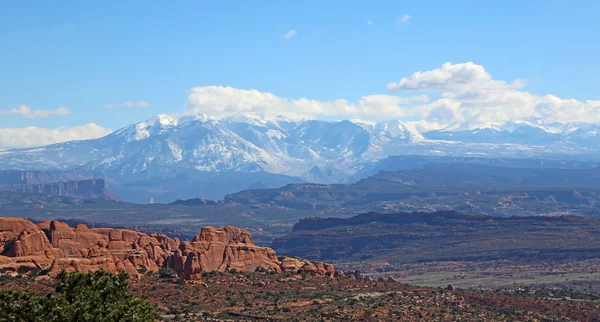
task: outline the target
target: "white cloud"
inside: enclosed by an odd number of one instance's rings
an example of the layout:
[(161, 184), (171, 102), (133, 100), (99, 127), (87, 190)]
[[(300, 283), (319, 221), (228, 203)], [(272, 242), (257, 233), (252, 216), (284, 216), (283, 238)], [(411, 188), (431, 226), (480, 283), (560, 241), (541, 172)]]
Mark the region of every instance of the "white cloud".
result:
[[(375, 94), (363, 96), (353, 101), (339, 98), (325, 101), (303, 98), (291, 99), (252, 89), (241, 89), (219, 86), (198, 87), (191, 89), (187, 103), (188, 113), (200, 114), (204, 113), (217, 118), (242, 114), (249, 114), (261, 117), (269, 117), (281, 115), (295, 119), (304, 118), (335, 117), (376, 121), (390, 119), (405, 119), (418, 129), (425, 131), (443, 128), (449, 125), (474, 128), (479, 125), (490, 124), (498, 124), (508, 121), (536, 118), (545, 121), (566, 123), (571, 122), (600, 123), (600, 100), (579, 101), (574, 99), (564, 99), (551, 94), (541, 96), (533, 94), (524, 90), (525, 83), (520, 80), (507, 81), (494, 79), (482, 66), (471, 62), (459, 64), (445, 63), (439, 68), (417, 72), (398, 81), (388, 84), (388, 89), (400, 95)], [(433, 99), (423, 93), (432, 93)]]
[(296, 36), (297, 32), (293, 29), (291, 30), (288, 31), (288, 32), (284, 34), (284, 38), (289, 39), (290, 39)]
[(367, 23), (367, 25), (372, 26), (373, 25), (373, 21), (372, 20), (368, 20)]
[(145, 101), (141, 101), (135, 102), (128, 101), (123, 103), (117, 104), (107, 104), (106, 103), (105, 108), (127, 108), (138, 107), (142, 108), (149, 107), (150, 103)]
[(437, 123), (438, 122), (431, 122), (424, 120), (419, 120), (417, 121), (409, 121), (404, 123), (406, 123), (414, 128), (418, 131), (422, 133), (425, 133), (431, 131), (438, 130), (442, 129), (446, 127), (446, 125)]
[(481, 66), (470, 62), (459, 64), (445, 63), (440, 68), (416, 73), (397, 82), (388, 83), (388, 90), (399, 92), (418, 92), (439, 93), (442, 98), (420, 107), (423, 119), (444, 124), (460, 122), (470, 124), (496, 123), (527, 118), (538, 118), (545, 121), (562, 122), (600, 122), (600, 107), (592, 101), (581, 102), (574, 99), (563, 99), (553, 95), (538, 96), (523, 90), (525, 83), (518, 79), (511, 82), (496, 80)]
[(416, 72), (409, 77), (404, 78), (395, 83), (393, 82), (388, 84), (388, 90), (400, 92), (416, 91), (427, 92), (463, 91), (487, 89), (519, 88), (524, 86), (524, 82), (520, 80), (515, 80), (511, 85), (503, 81), (493, 80), (491, 75), (485, 71), (484, 67), (470, 62), (459, 64), (445, 63), (439, 68), (428, 71), (420, 72)]
[(34, 147), (74, 140), (93, 139), (105, 136), (111, 133), (111, 130), (93, 123), (75, 127), (61, 127), (53, 129), (35, 127), (15, 128), (0, 128), (0, 149), (8, 149)]
[(191, 89), (187, 104), (189, 112), (195, 114), (205, 114), (216, 117), (234, 116), (243, 113), (257, 115), (263, 117), (269, 117), (281, 115), (295, 119), (310, 119), (321, 116), (342, 116), (350, 118), (359, 118), (376, 120), (399, 117), (410, 115), (410, 110), (401, 108), (405, 105), (412, 105), (416, 103), (426, 103), (430, 99), (425, 95), (420, 95), (404, 97), (380, 94), (361, 97), (354, 102), (350, 102), (344, 99), (338, 99), (327, 101), (321, 101), (304, 98), (296, 99), (287, 99), (268, 92), (261, 92), (255, 89), (250, 90), (219, 86), (206, 86)]
[(401, 16), (396, 18), (395, 23), (399, 24), (402, 23), (408, 22), (412, 17), (412, 16), (405, 14)]
[(17, 108), (13, 108), (8, 110), (0, 110), (0, 116), (7, 115), (19, 115), (28, 118), (46, 118), (54, 116), (70, 114), (70, 111), (64, 107), (60, 107), (54, 110), (34, 110), (29, 107), (25, 105), (22, 105)]

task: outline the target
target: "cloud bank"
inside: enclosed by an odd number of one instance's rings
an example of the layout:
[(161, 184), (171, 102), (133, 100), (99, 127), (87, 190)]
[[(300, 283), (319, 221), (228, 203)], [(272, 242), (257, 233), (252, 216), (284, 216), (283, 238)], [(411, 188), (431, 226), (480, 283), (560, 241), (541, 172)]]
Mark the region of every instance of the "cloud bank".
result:
[(305, 98), (291, 99), (252, 89), (242, 89), (220, 86), (208, 86), (191, 88), (186, 105), (189, 113), (200, 114), (204, 113), (212, 116), (221, 117), (231, 116), (243, 113), (266, 117), (282, 115), (294, 119), (304, 118), (309, 119), (331, 116), (350, 119), (360, 119), (376, 121), (388, 119), (404, 119), (423, 131), (439, 129), (455, 123), (473, 127), (486, 124), (533, 118), (548, 122), (556, 122), (567, 123), (571, 122), (600, 123), (600, 100), (579, 101), (571, 98), (561, 98), (551, 94), (540, 96), (526, 91), (524, 81), (518, 79), (509, 81), (495, 79), (482, 66), (471, 62), (457, 64), (447, 63), (438, 68), (416, 72), (395, 82), (390, 82), (387, 86), (387, 90), (398, 95), (378, 94), (363, 96), (354, 101), (339, 99), (324, 101)]
[(5, 149), (24, 148), (40, 146), (69, 141), (74, 140), (95, 139), (110, 134), (111, 130), (93, 123), (75, 127), (62, 127), (51, 129), (35, 127), (15, 128), (4, 128), (0, 129), (0, 149)]
[(438, 93), (441, 98), (424, 107), (422, 116), (423, 120), (439, 122), (444, 124), (453, 123), (460, 123), (471, 124), (501, 122), (531, 118), (540, 119), (547, 122), (559, 122), (563, 123), (576, 122), (600, 123), (600, 100), (594, 100), (580, 101), (570, 98), (565, 99), (549, 94), (541, 96), (530, 93), (524, 90), (525, 82), (517, 79), (511, 82), (496, 80), (480, 65), (470, 62), (461, 64), (444, 63), (440, 68), (422, 72), (417, 72), (410, 76), (388, 84), (388, 90), (401, 93), (412, 92)]
[(364, 96), (354, 102), (350, 102), (344, 99), (339, 99), (328, 101), (322, 101), (303, 98), (297, 99), (289, 99), (278, 96), (273, 93), (219, 86), (208, 86), (192, 88), (187, 103), (188, 111), (192, 114), (206, 114), (211, 116), (220, 117), (234, 116), (242, 113), (256, 115), (262, 117), (285, 116), (292, 119), (311, 119), (322, 116), (333, 116), (368, 119), (383, 119), (391, 117), (401, 117), (406, 115), (404, 110), (399, 106), (427, 102), (429, 98), (425, 95), (418, 95), (407, 97), (403, 97), (387, 95), (374, 95)]
[(26, 105), (22, 105), (17, 108), (14, 108), (6, 110), (0, 110), (0, 116), (17, 115), (22, 116), (26, 118), (46, 118), (54, 116), (65, 115), (70, 114), (70, 111), (64, 107), (60, 107), (54, 110), (35, 110)]

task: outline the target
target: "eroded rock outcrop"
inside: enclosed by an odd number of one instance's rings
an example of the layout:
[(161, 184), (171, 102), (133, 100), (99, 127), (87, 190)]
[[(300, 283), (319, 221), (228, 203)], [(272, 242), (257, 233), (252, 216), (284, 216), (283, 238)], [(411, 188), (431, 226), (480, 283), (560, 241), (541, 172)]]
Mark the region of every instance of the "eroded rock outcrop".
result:
[(245, 230), (230, 226), (222, 228), (204, 227), (199, 235), (190, 242), (173, 239), (161, 234), (153, 234), (149, 235), (131, 230), (107, 228), (89, 228), (81, 223), (74, 228), (60, 221), (44, 221), (36, 225), (26, 219), (14, 218), (0, 218), (0, 270), (19, 272), (24, 272), (34, 269), (46, 270), (51, 277), (55, 276), (63, 270), (86, 272), (100, 269), (112, 272), (124, 271), (135, 276), (141, 271), (157, 271), (161, 268), (170, 268), (176, 271), (179, 276), (187, 280), (200, 280), (202, 271), (229, 271), (233, 270), (251, 272), (259, 271), (300, 273), (333, 277), (335, 273), (333, 265), (320, 263), (289, 257), (278, 257), (273, 249), (255, 245), (250, 234)]
[(65, 182), (61, 182), (37, 184), (18, 185), (10, 187), (11, 188), (7, 190), (20, 191), (31, 193), (48, 195), (77, 197), (85, 199), (99, 199), (118, 200), (118, 198), (112, 193), (106, 189), (105, 179), (85, 179), (83, 180), (73, 180)]

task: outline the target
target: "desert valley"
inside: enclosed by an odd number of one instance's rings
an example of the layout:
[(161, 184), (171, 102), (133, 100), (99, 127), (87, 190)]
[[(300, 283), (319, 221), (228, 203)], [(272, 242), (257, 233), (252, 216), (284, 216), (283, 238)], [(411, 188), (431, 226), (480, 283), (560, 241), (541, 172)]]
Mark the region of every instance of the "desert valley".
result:
[[(50, 292), (54, 277), (63, 271), (91, 272), (98, 269), (110, 272), (126, 272), (135, 279), (130, 281), (133, 293), (148, 295), (151, 302), (157, 305), (158, 318), (170, 320), (288, 320), (304, 313), (302, 320), (335, 320), (347, 317), (358, 320), (504, 320), (561, 320), (593, 321), (599, 314), (596, 308), (600, 300), (600, 252), (598, 207), (598, 170), (575, 162), (557, 162), (555, 166), (538, 166), (543, 162), (512, 159), (442, 158), (407, 156), (386, 159), (386, 168), (352, 184), (290, 184), (280, 188), (243, 190), (219, 200), (196, 198), (165, 203), (140, 204), (123, 201), (107, 188), (104, 177), (48, 183), (32, 181), (55, 177), (53, 172), (12, 170), (3, 172), (4, 185), (0, 194), (2, 249), (0, 260), (5, 288), (27, 284), (38, 292)], [(407, 167), (410, 161), (428, 162), (417, 168), (399, 171), (393, 167)]]

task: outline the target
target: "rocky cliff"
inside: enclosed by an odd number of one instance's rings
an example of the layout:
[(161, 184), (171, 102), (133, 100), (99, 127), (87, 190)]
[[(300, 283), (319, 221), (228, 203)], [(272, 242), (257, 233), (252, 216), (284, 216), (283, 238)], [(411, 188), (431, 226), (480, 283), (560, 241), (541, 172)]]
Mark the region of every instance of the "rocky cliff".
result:
[(117, 197), (106, 189), (104, 179), (86, 179), (88, 180), (83, 180), (53, 183), (47, 184), (34, 184), (18, 187), (15, 189), (26, 192), (51, 195), (62, 196), (72, 196), (87, 199), (106, 199), (117, 200)]
[[(3, 186), (0, 185), (0, 189), (5, 190), (59, 196), (68, 196), (86, 199), (103, 199), (118, 200), (118, 198), (112, 193), (106, 189), (106, 184), (104, 179), (96, 179), (74, 180), (63, 182), (47, 183), (25, 184), (20, 184), (17, 182), (29, 182), (29, 179), (22, 173), (23, 176), (20, 180), (18, 176), (12, 177), (5, 177), (3, 182), (7, 182), (7, 184)], [(8, 182), (15, 182), (9, 185)]]
[(53, 171), (49, 170), (45, 171), (38, 171), (34, 170), (30, 171), (22, 170), (4, 170), (0, 171), (0, 185), (18, 185), (41, 184), (46, 184), (58, 182), (65, 182), (75, 180), (82, 180), (101, 176), (101, 173), (95, 173), (82, 169), (75, 169), (77, 170), (57, 171)]
[(63, 270), (84, 272), (101, 269), (112, 272), (124, 271), (136, 276), (140, 271), (151, 271), (156, 272), (161, 268), (171, 268), (183, 279), (196, 281), (200, 280), (202, 271), (229, 271), (233, 270), (251, 272), (260, 271), (302, 273), (326, 276), (334, 276), (334, 267), (329, 264), (317, 263), (290, 257), (278, 257), (273, 249), (255, 245), (250, 234), (242, 229), (229, 226), (220, 229), (208, 226), (202, 229), (200, 235), (194, 237), (191, 242), (173, 239), (161, 234), (147, 234), (125, 229), (101, 228), (89, 228), (81, 223), (74, 228), (70, 227), (65, 223), (57, 221), (44, 221), (36, 225), (29, 220), (18, 218), (0, 218), (0, 271), (25, 272), (36, 269), (47, 271), (51, 278)]

